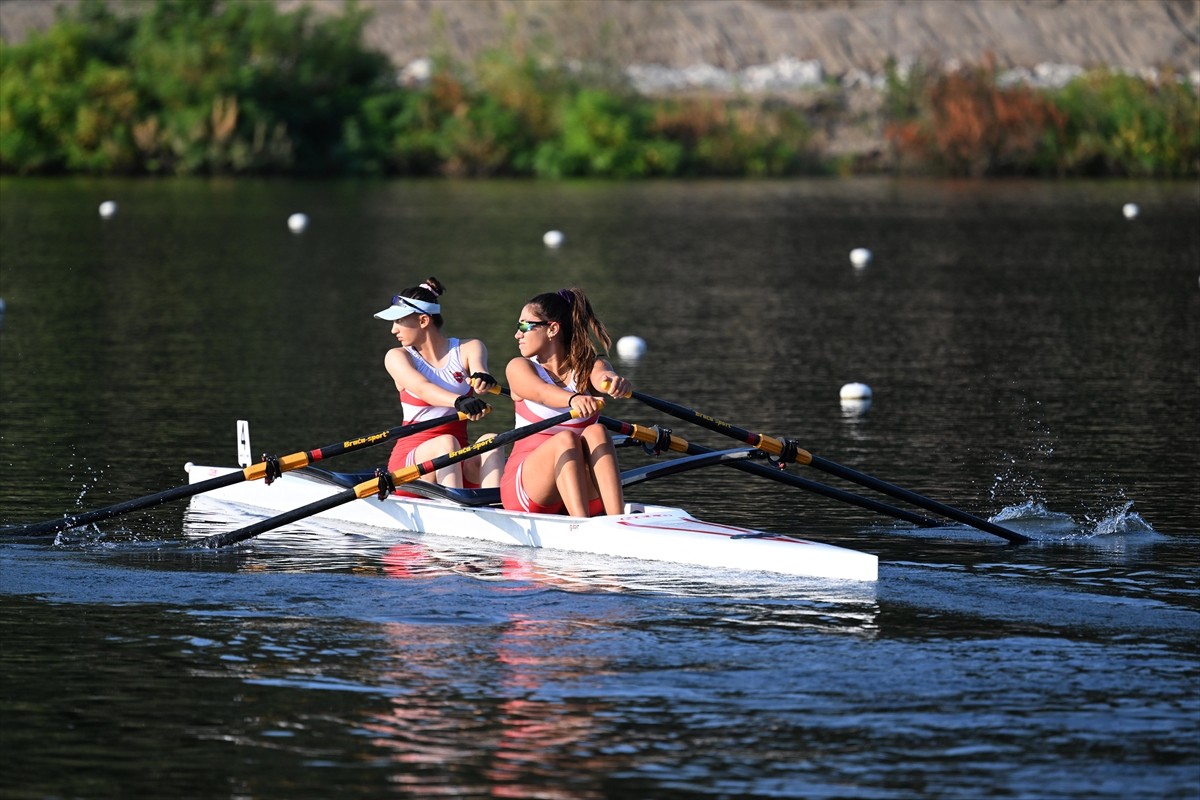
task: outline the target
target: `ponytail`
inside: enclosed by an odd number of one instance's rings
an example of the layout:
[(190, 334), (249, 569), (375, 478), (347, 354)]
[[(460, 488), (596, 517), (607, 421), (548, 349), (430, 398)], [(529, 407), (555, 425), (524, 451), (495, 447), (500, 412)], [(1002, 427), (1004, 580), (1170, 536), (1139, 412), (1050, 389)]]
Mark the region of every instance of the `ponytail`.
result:
[(612, 340), (603, 323), (597, 318), (589, 301), (581, 289), (573, 287), (553, 292), (540, 294), (528, 301), (528, 305), (536, 307), (543, 317), (559, 324), (566, 351), (565, 365), (572, 378), (577, 389), (590, 393), (590, 375), (598, 354), (598, 349), (605, 353), (611, 348)]

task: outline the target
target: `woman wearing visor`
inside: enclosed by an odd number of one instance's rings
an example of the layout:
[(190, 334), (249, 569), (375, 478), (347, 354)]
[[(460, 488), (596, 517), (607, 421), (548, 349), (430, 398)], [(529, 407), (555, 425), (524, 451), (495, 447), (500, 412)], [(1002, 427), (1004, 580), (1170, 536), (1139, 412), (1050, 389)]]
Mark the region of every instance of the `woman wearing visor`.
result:
[[(446, 290), (438, 278), (430, 277), (418, 286), (407, 288), (392, 298), (392, 306), (375, 314), (376, 318), (391, 322), (391, 331), (401, 346), (388, 351), (383, 362), (398, 391), (405, 425), (443, 417), (447, 423), (418, 434), (399, 437), (389, 458), (388, 469), (392, 472), (467, 447), (467, 421), (457, 419), (457, 412), (463, 412), (472, 422), (481, 419), (488, 407), (476, 394), (486, 392), (498, 383), (487, 371), (487, 350), (481, 340), (449, 337), (442, 332), (443, 320), (439, 298)], [(503, 466), (503, 454), (497, 449), (436, 471), (421, 478), (452, 488), (498, 487)], [(495, 436), (489, 433), (480, 439)]]

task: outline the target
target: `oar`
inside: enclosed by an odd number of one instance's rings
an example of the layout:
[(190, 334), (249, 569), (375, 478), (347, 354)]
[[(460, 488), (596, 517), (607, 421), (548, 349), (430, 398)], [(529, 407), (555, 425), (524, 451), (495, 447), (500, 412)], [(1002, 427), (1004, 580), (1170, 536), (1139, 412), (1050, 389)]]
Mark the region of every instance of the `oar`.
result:
[[(233, 472), (193, 484), (184, 485), (96, 510), (37, 523), (1, 528), (0, 534), (32, 536), (53, 533), (70, 528), (93, 523), (119, 515), (147, 508), (246, 481), (272, 477), (308, 465), (312, 462), (330, 458), (376, 445), (394, 438), (401, 438), (446, 424), (450, 418), (443, 417), (425, 422), (399, 426), (377, 433), (312, 450), (304, 451), (250, 465), (239, 472)], [(459, 411), (456, 418), (463, 421), (469, 418)]]
[(1015, 543), (1032, 541), (1028, 537), (934, 500), (812, 454), (798, 447), (794, 441), (778, 439), (746, 430), (671, 402), (633, 391), (630, 396), (649, 406), (670, 415), (693, 423), (743, 442), (789, 461), (800, 463), (903, 500), (917, 506)]
[[(807, 490), (814, 493), (909, 522), (922, 527), (937, 527), (941, 523), (922, 515), (803, 478), (770, 466), (742, 460), (729, 460), (721, 463), (727, 466), (766, 478)], [(646, 444), (691, 455), (715, 453), (713, 449), (692, 443), (673, 434), (666, 437), (654, 429), (602, 416), (600, 421), (613, 432), (623, 434)]]
[[(300, 520), (355, 500), (377, 495), (385, 497), (399, 485), (411, 482), (427, 474), (542, 431), (579, 416), (580, 412), (575, 409), (533, 424), (517, 428), (416, 465), (389, 472), (384, 472), (376, 477), (358, 484), (352, 488), (232, 532), (210, 536), (198, 542), (199, 546), (216, 548), (235, 544), (286, 524)], [(602, 408), (603, 400), (596, 399)]]

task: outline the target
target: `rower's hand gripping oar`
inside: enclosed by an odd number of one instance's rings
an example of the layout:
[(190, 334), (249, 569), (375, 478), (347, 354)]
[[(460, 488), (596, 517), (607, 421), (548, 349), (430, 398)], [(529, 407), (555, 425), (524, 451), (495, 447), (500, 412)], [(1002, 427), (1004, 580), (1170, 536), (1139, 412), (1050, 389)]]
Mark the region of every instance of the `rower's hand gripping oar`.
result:
[[(752, 462), (731, 460), (724, 463), (726, 466), (810, 491), (814, 493), (909, 522), (922, 527), (938, 527), (941, 523), (925, 516), (816, 482), (770, 466)], [(695, 455), (713, 453), (712, 449), (685, 440), (668, 431), (664, 431), (602, 416), (600, 421), (613, 432), (625, 435), (649, 446), (656, 452), (667, 450)]]
[(633, 391), (630, 396), (649, 406), (672, 416), (688, 421), (756, 447), (787, 462), (800, 463), (903, 500), (917, 506), (1015, 543), (1032, 541), (1028, 537), (934, 500), (812, 454), (796, 445), (793, 440), (783, 440), (752, 432), (668, 401)]
[(235, 544), (286, 524), (306, 518), (352, 501), (377, 495), (383, 500), (398, 486), (416, 480), (422, 476), (542, 431), (580, 416), (580, 412), (572, 410), (538, 422), (514, 429), (422, 463), (390, 472), (381, 470), (377, 477), (358, 484), (352, 488), (307, 505), (228, 533), (210, 536), (198, 542), (199, 546), (216, 548)]
[[(267, 458), (242, 470), (195, 483), (177, 487), (103, 508), (46, 521), (2, 528), (0, 534), (27, 536), (55, 533), (67, 529), (97, 522), (119, 515), (159, 505), (250, 480), (265, 479), (269, 482), (283, 473), (306, 466), (313, 462), (330, 458), (424, 431), (447, 423), (448, 418), (443, 417), (423, 422), (398, 426), (376, 433), (339, 443), (275, 458)], [(468, 414), (457, 412), (458, 420), (468, 420)]]

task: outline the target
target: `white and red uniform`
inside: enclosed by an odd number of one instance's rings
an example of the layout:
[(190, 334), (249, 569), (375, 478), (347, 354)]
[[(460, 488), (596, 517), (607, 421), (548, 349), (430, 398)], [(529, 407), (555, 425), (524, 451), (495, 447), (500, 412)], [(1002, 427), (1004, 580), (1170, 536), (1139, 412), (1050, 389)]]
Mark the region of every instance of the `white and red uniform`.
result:
[[(408, 391), (403, 389), (399, 394), (405, 425), (443, 417), (449, 418), (445, 425), (440, 425), (421, 433), (402, 437), (395, 444), (388, 463), (388, 471), (394, 471), (415, 464), (414, 451), (421, 443), (445, 434), (453, 435), (458, 442), (457, 449), (467, 446), (467, 421), (457, 419), (457, 413), (453, 408), (431, 405)], [(444, 366), (437, 368), (427, 362), (413, 348), (404, 348), (415, 368), (431, 383), (459, 395), (465, 395), (471, 391), (468, 375), (462, 361), (459, 338), (448, 338), (449, 349)]]
[[(584, 418), (570, 420), (514, 442), (511, 454), (506, 461), (501, 481), (501, 498), (504, 509), (538, 513), (560, 513), (564, 507), (562, 503), (552, 506), (542, 506), (527, 496), (521, 483), (522, 461), (552, 436), (564, 430), (579, 434), (598, 419), (599, 413)], [(518, 399), (514, 403), (517, 428), (540, 422), (566, 412), (569, 408), (553, 408), (529, 400)], [(557, 385), (542, 366), (535, 359), (530, 359), (540, 378), (548, 384)], [(571, 392), (578, 391), (573, 379), (569, 379), (562, 387)]]

